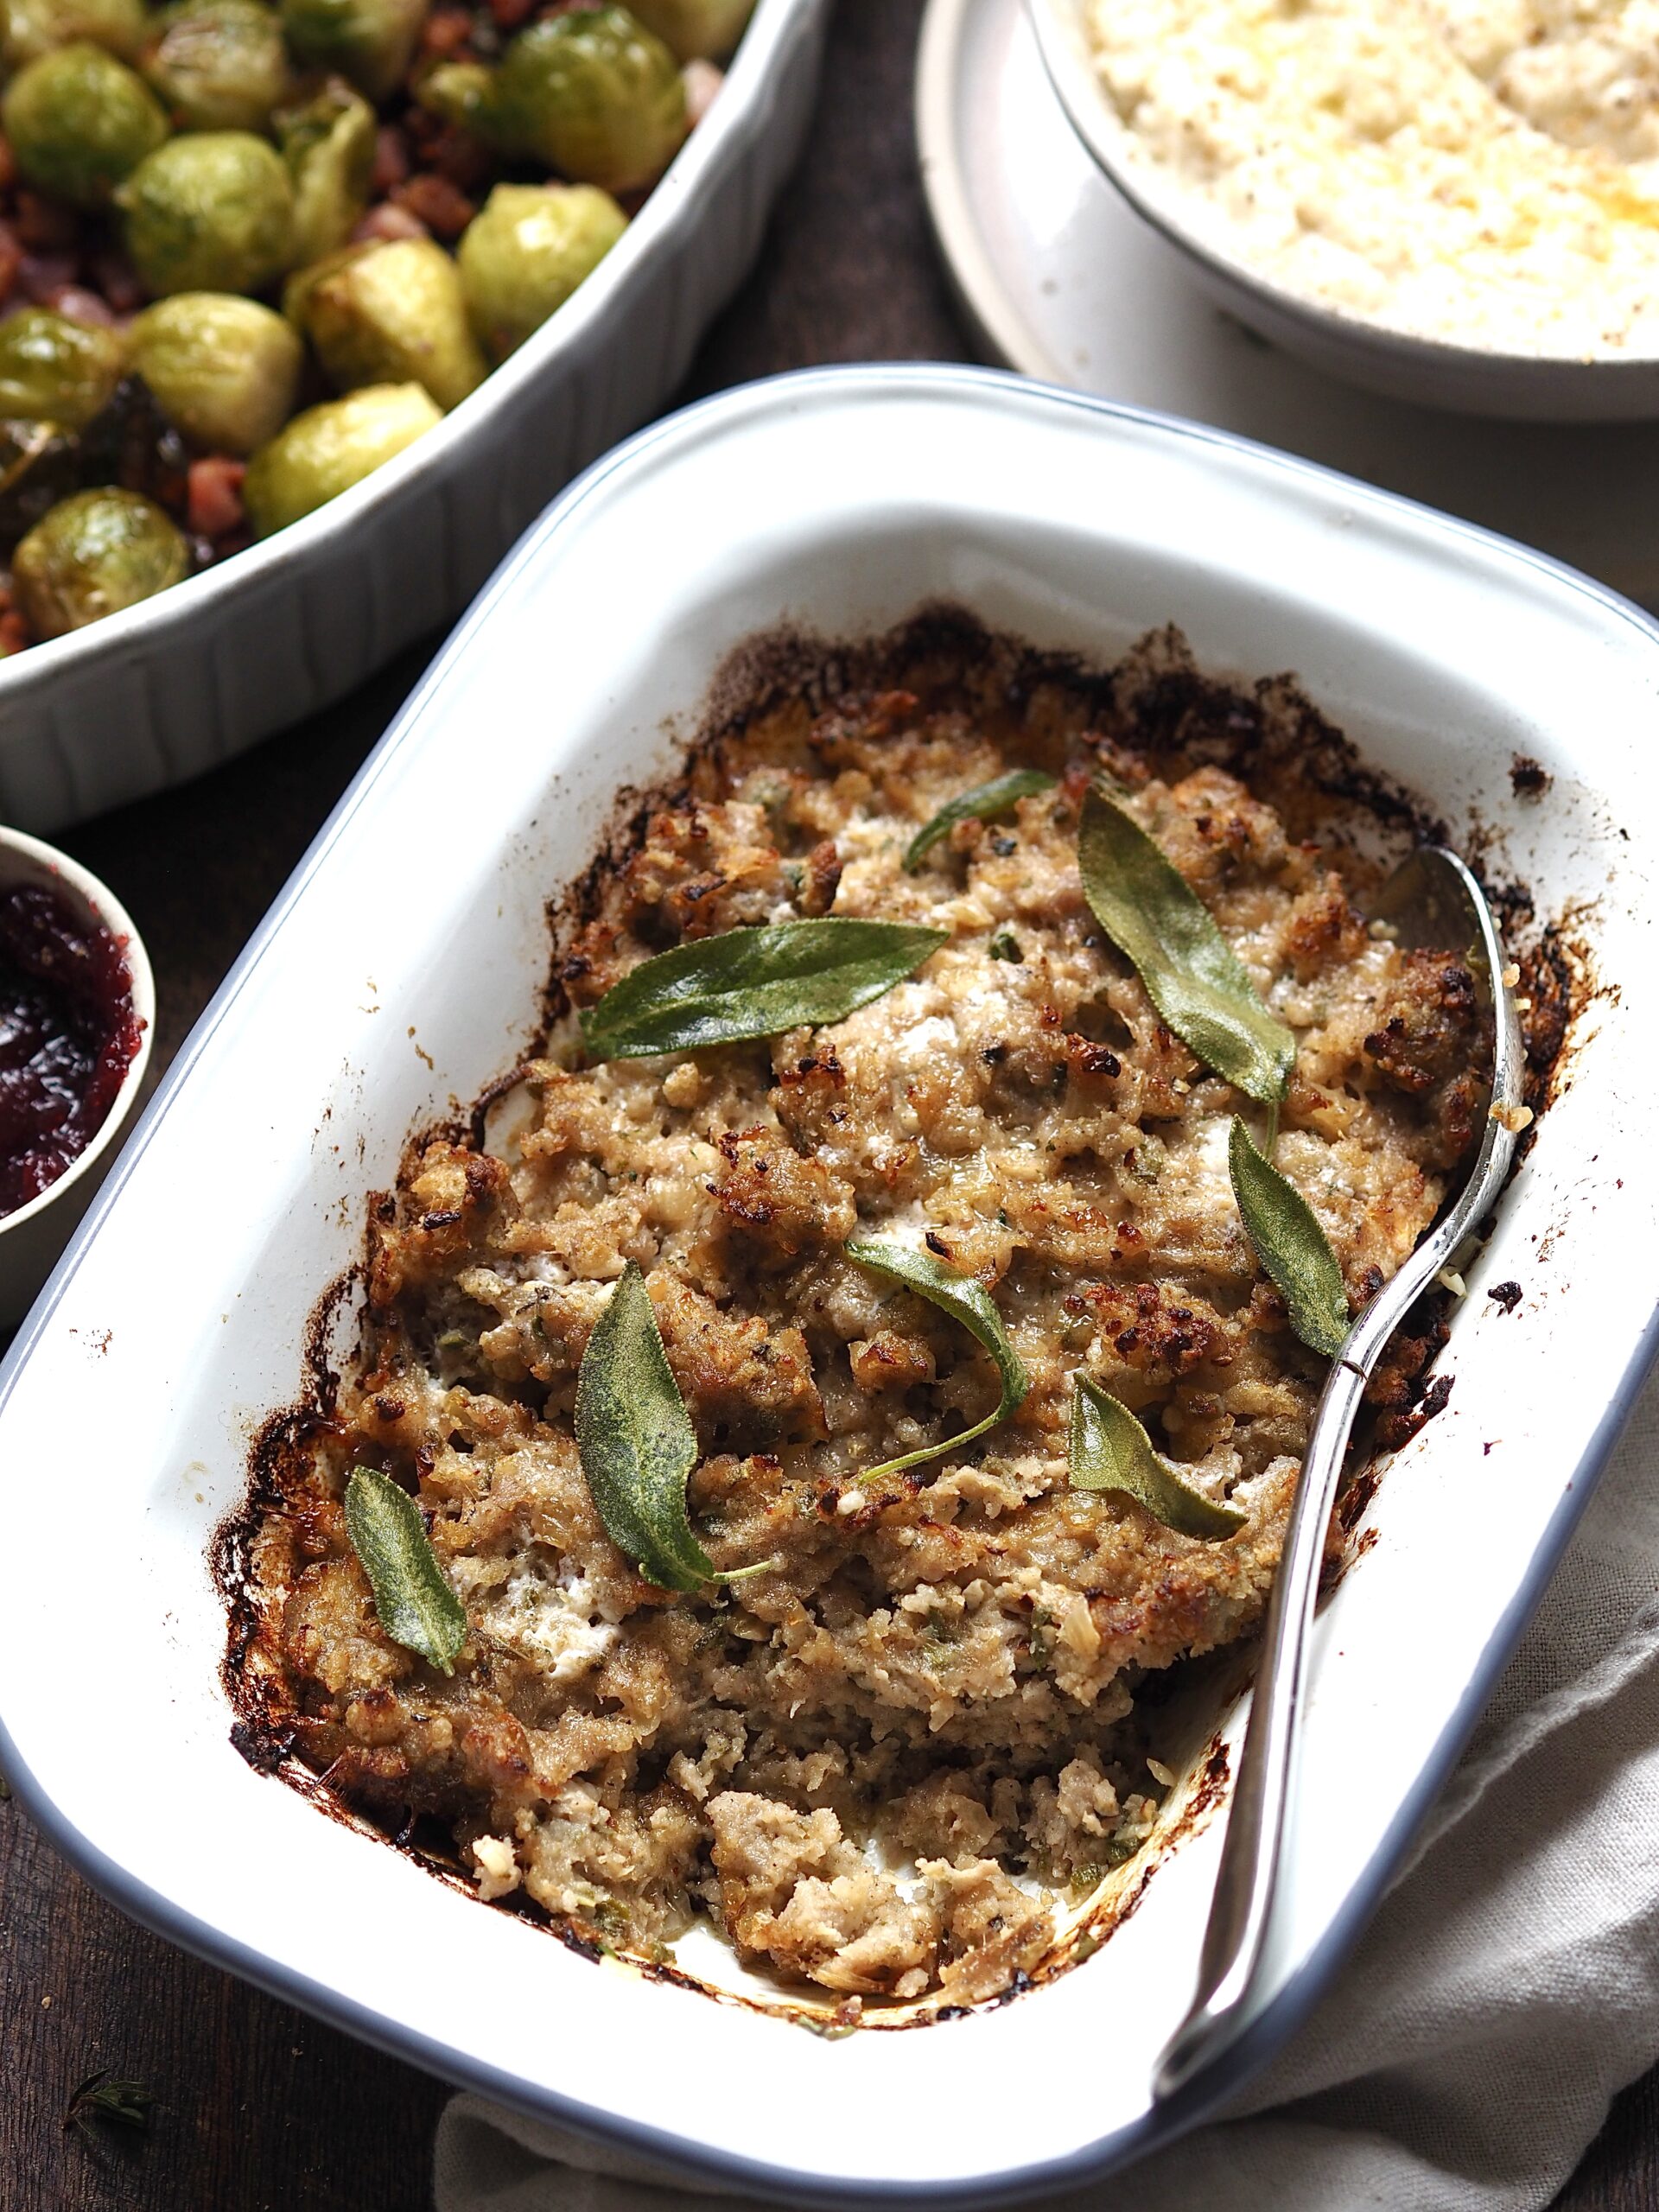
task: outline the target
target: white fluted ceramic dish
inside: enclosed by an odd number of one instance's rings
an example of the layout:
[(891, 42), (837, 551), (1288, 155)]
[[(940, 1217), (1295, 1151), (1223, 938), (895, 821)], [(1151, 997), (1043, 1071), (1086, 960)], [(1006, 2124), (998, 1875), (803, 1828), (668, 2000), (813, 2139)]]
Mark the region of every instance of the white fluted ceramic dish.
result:
[[(568, 492), (505, 564), (346, 796), (192, 1038), (0, 1379), (0, 1766), (51, 1842), (126, 1910), (181, 1943), (435, 2072), (744, 2193), (801, 2202), (988, 2202), (1095, 2177), (1187, 2126), (1272, 2053), (1330, 1979), (1448, 1769), (1561, 1551), (1649, 1362), (1659, 1299), (1659, 1117), (1643, 1045), (1658, 1027), (1659, 628), (1603, 588), (1504, 541), (1243, 441), (978, 371), (918, 366), (818, 372), (725, 393), (636, 437)], [(522, 1919), (487, 1908), (239, 1758), (220, 1676), (226, 1616), (207, 1563), (215, 1529), (243, 1498), (249, 1438), (265, 1412), (293, 1400), (312, 1301), (360, 1249), (365, 1193), (391, 1181), (405, 1136), (518, 1060), (547, 969), (545, 898), (583, 869), (622, 792), (669, 773), (722, 658), (747, 637), (785, 621), (842, 637), (886, 627), (940, 596), (1041, 645), (1109, 659), (1149, 626), (1178, 620), (1212, 675), (1294, 671), (1376, 766), (1415, 788), (1497, 875), (1530, 883), (1542, 915), (1573, 908), (1584, 960), (1608, 989), (1571, 1035), (1560, 1095), (1506, 1196), (1444, 1357), (1451, 1402), (1384, 1471), (1358, 1556), (1316, 1625), (1304, 1765), (1262, 2008), (1229, 2060), (1168, 2105), (1153, 2098), (1153, 2067), (1193, 1986), (1219, 1832), (1199, 1818), (1145, 1881), (1137, 1908), (1087, 1962), (1011, 2002), (933, 2025), (824, 2040), (782, 2018), (582, 1958)], [(1542, 801), (1516, 796), (1510, 770), (1520, 750), (1554, 779)], [(40, 1565), (59, 1554), (73, 1499), (74, 1588)]]
[(196, 774), (340, 696), (410, 641), (454, 619), (531, 519), (571, 476), (662, 406), (684, 375), (702, 334), (753, 264), (773, 200), (802, 146), (814, 98), (830, 0), (761, 0), (716, 101), (617, 246), (567, 304), (442, 423), (359, 486), (290, 528), (143, 604), (0, 662), (0, 818), (38, 832), (61, 826)]
[(1388, 397), (1482, 416), (1558, 423), (1629, 422), (1659, 417), (1659, 359), (1636, 356), (1590, 359), (1511, 353), (1419, 337), (1353, 315), (1334, 312), (1261, 274), (1245, 257), (1230, 254), (1219, 232), (1193, 224), (1189, 202), (1149, 164), (1135, 159), (1130, 137), (1096, 74), (1089, 50), (1084, 0), (1027, 0), (1045, 61), (1063, 107), (1090, 153), (1125, 200), (1182, 256), (1212, 298), (1261, 335), (1323, 370)]

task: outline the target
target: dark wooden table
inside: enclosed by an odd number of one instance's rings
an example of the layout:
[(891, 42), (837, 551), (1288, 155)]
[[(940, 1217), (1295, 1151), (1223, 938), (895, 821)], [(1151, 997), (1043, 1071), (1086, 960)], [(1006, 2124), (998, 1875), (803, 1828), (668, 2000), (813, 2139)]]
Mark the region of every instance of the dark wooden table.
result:
[[(445, 2088), (202, 1966), (129, 1923), (60, 1863), (10, 1802), (0, 1816), (0, 2212), (418, 2212), (429, 2202), (429, 2143)], [(909, 86), (922, 0), (839, 0), (817, 123), (802, 169), (779, 207), (760, 268), (702, 350), (684, 397), (800, 365), (848, 359), (967, 357), (926, 229), (913, 155)], [(411, 652), (346, 703), (194, 785), (84, 826), (64, 841), (123, 897), (149, 943), (160, 986), (157, 1058), (169, 1058), (340, 793), (424, 665), (435, 641)], [(1625, 2092), (1560, 2204), (1560, 2212), (1631, 2212), (1659, 2205), (1659, 2071)], [(157, 2100), (149, 2134), (65, 2133), (66, 2098), (98, 2067), (142, 2079)]]

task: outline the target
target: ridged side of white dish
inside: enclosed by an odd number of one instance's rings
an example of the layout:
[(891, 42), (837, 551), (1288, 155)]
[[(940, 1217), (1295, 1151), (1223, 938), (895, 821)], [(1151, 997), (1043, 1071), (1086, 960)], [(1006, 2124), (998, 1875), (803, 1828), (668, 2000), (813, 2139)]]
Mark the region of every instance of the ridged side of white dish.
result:
[(616, 248), (568, 304), (444, 423), (365, 483), (290, 529), (149, 601), (0, 663), (0, 818), (35, 831), (55, 829), (198, 774), (346, 693), (406, 644), (454, 618), (547, 500), (581, 469), (660, 408), (685, 375), (701, 336), (755, 260), (773, 200), (801, 149), (815, 96), (830, 0), (762, 0), (715, 104)]

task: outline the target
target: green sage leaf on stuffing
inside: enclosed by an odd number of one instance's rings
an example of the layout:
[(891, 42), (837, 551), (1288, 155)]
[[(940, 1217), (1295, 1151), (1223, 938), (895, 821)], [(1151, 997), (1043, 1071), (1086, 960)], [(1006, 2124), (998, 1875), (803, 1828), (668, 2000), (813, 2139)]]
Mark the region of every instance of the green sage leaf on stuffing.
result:
[(1134, 964), (1161, 1020), (1207, 1066), (1251, 1097), (1267, 1104), (1283, 1099), (1297, 1054), (1293, 1033), (1269, 1012), (1208, 910), (1154, 842), (1110, 795), (1096, 786), (1084, 796), (1079, 836), (1079, 861), (1085, 897), (1109, 938)]
[(686, 1510), (686, 1484), (698, 1453), (695, 1432), (669, 1363), (642, 1273), (631, 1261), (590, 1338), (579, 1370), (574, 1423), (583, 1474), (607, 1534), (620, 1550), (658, 1587), (692, 1592), (719, 1575), (690, 1529)]
[(777, 1035), (792, 1027), (834, 1022), (881, 995), (912, 973), (950, 937), (947, 931), (847, 917), (828, 917), (733, 931), (679, 945), (637, 966), (580, 1018), (585, 1042), (594, 1060), (645, 1057)]
[(1069, 1470), (1071, 1488), (1092, 1492), (1121, 1491), (1133, 1497), (1166, 1527), (1187, 1536), (1217, 1541), (1234, 1535), (1248, 1517), (1234, 1508), (1213, 1502), (1189, 1485), (1156, 1451), (1145, 1427), (1130, 1410), (1090, 1378), (1076, 1374), (1069, 1434)]
[(360, 1466), (353, 1471), (345, 1495), (346, 1524), (351, 1544), (370, 1581), (378, 1616), (389, 1637), (448, 1675), (466, 1638), (467, 1628), (465, 1610), (442, 1572), (416, 1503), (395, 1481), (374, 1469)]
[(1235, 1116), (1230, 1137), (1229, 1160), (1232, 1186), (1249, 1239), (1260, 1262), (1285, 1300), (1293, 1329), (1302, 1342), (1327, 1358), (1338, 1357), (1350, 1327), (1349, 1304), (1339, 1263), (1313, 1211), (1287, 1178), (1258, 1152), (1242, 1121)]
[(1004, 774), (946, 803), (916, 835), (906, 849), (902, 864), (905, 873), (915, 873), (926, 855), (959, 822), (969, 819), (992, 820), (1010, 813), (1020, 799), (1054, 787), (1055, 779), (1039, 770), (1019, 770)]
[(1001, 1384), (999, 1403), (985, 1419), (963, 1432), (879, 1465), (860, 1477), (866, 1482), (925, 1462), (957, 1449), (993, 1429), (1016, 1410), (1029, 1392), (1029, 1378), (1009, 1339), (994, 1302), (978, 1281), (940, 1263), (928, 1253), (885, 1241), (854, 1241), (842, 1247), (847, 1256), (859, 1265), (912, 1291), (966, 1328), (994, 1360)]

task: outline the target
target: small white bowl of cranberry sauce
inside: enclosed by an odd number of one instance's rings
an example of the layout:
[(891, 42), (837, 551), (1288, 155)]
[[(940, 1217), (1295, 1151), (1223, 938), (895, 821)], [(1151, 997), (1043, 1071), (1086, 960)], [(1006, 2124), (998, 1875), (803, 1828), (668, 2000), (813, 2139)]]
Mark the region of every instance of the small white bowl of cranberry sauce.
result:
[(150, 1048), (155, 1015), (153, 981), (146, 954), (128, 916), (104, 885), (66, 855), (19, 831), (0, 827), (0, 1330), (22, 1316), (79, 1223), (114, 1155), (139, 1097)]

